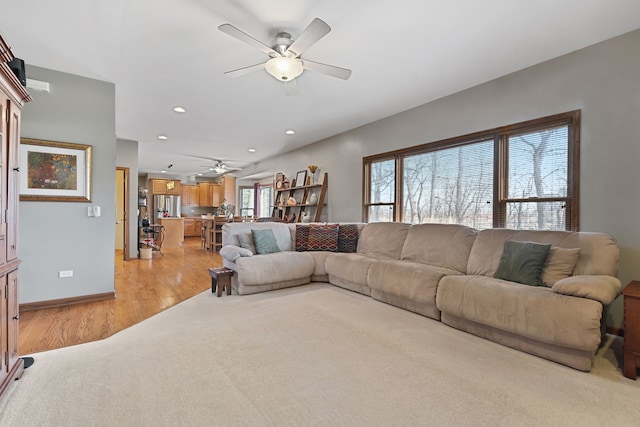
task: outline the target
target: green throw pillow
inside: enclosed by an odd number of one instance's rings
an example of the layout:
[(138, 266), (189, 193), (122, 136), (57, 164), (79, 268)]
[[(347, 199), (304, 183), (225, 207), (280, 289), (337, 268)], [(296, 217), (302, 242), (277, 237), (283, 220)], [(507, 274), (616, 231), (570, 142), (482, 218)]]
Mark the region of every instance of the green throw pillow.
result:
[(499, 265), (494, 275), (495, 278), (511, 281), (533, 286), (537, 286), (541, 285), (540, 277), (544, 265), (549, 253), (551, 245), (532, 242), (505, 241), (503, 251)]
[(257, 255), (258, 254), (266, 254), (271, 253), (280, 252), (280, 249), (277, 244), (274, 233), (271, 229), (252, 229), (251, 231)]

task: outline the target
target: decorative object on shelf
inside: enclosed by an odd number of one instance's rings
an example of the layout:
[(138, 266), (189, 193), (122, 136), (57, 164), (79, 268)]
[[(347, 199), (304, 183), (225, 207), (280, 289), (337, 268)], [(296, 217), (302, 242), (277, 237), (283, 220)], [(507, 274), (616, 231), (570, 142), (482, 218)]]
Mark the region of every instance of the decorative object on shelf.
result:
[(308, 204), (313, 205), (317, 204), (317, 195), (316, 193), (312, 193), (309, 198), (308, 200)]
[(284, 181), (285, 177), (283, 173), (279, 172), (275, 174), (274, 179), (274, 188), (277, 189), (282, 189), (284, 184)]
[(301, 222), (306, 223), (312, 222), (311, 221), (311, 213), (307, 211), (302, 213)]
[(312, 180), (311, 184), (318, 184), (318, 177), (320, 173), (320, 171), (317, 165), (309, 165), (308, 168), (310, 171), (312, 175)]
[(20, 172), (20, 201), (91, 202), (92, 150), (91, 145), (33, 139), (21, 138), (19, 150), (21, 159), (26, 159), (24, 167)]
[(307, 172), (308, 171), (304, 170), (302, 171), (298, 171), (296, 175), (295, 185), (296, 187), (300, 187), (306, 185), (306, 180)]
[(298, 203), (297, 202), (294, 197), (289, 197), (287, 200), (286, 204), (290, 206), (294, 206)]

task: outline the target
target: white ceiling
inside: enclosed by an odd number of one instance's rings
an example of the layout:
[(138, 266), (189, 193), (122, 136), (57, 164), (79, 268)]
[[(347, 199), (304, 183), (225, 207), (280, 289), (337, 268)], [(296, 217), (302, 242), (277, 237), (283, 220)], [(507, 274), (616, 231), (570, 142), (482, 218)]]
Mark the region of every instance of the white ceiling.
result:
[[(236, 160), (238, 167), (271, 157), (612, 37), (640, 28), (640, 3), (636, 0), (321, 0), (0, 0), (0, 30), (15, 54), (29, 64), (116, 83), (116, 137), (139, 141), (139, 172), (157, 172), (172, 164), (171, 175), (192, 175), (211, 162), (196, 157)], [(232, 79), (222, 73), (264, 61), (267, 55), (217, 30), (219, 24), (230, 23), (270, 46), (276, 32), (287, 31), (295, 37), (317, 16), (332, 26), (332, 31), (303, 54), (303, 58), (352, 69), (352, 77), (346, 81), (307, 71), (298, 80), (299, 96), (286, 97), (281, 83), (263, 71)], [(178, 104), (189, 110), (179, 115), (171, 109)], [(294, 136), (284, 135), (288, 128), (297, 130)], [(156, 139), (161, 133), (169, 137), (165, 142)]]

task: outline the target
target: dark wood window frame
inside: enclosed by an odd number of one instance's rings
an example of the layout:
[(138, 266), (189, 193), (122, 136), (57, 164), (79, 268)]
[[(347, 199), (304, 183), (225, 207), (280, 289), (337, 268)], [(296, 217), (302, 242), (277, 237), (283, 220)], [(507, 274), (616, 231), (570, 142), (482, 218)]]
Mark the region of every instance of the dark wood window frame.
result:
[[(363, 202), (362, 215), (363, 221), (369, 222), (369, 207), (387, 205), (393, 210), (393, 221), (402, 222), (403, 208), (403, 176), (403, 161), (406, 157), (456, 147), (473, 144), (480, 141), (494, 140), (493, 219), (493, 228), (505, 228), (507, 203), (512, 202), (550, 202), (565, 201), (565, 230), (578, 231), (579, 227), (580, 124), (581, 114), (580, 110), (566, 112), (474, 133), (369, 156), (363, 158)], [(566, 197), (513, 199), (508, 197), (508, 143), (511, 136), (561, 125), (566, 125), (568, 129), (567, 168), (567, 182)], [(393, 203), (370, 203), (371, 187), (371, 163), (394, 160), (395, 164), (395, 191)]]

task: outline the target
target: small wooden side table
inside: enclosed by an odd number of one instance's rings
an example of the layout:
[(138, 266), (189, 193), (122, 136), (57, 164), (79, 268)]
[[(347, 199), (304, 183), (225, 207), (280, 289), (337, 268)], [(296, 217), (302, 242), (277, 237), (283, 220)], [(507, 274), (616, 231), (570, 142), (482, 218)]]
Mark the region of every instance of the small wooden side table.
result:
[(224, 267), (220, 268), (209, 268), (208, 270), (210, 275), (212, 279), (212, 293), (217, 291), (217, 295), (219, 298), (222, 294), (222, 289), (225, 288), (227, 293), (227, 295), (231, 295), (231, 278), (234, 274), (234, 270)]
[(622, 291), (624, 302), (624, 342), (623, 346), (624, 358), (624, 364), (623, 373), (625, 377), (635, 380), (637, 372), (637, 367), (640, 367), (640, 281), (631, 281)]

